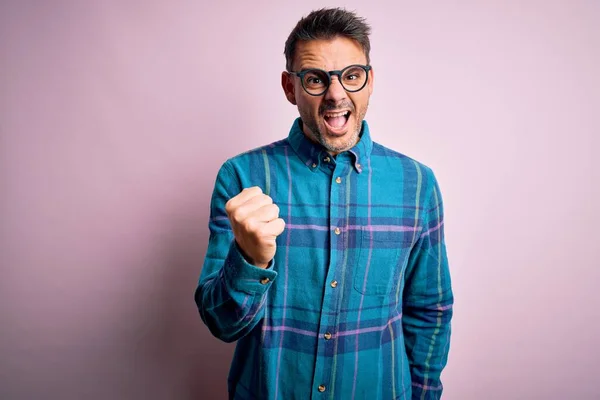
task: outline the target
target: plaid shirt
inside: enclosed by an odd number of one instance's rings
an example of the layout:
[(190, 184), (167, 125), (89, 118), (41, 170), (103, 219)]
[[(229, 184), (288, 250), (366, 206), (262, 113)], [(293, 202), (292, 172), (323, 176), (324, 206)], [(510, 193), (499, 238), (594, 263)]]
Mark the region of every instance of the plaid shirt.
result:
[[(442, 199), (435, 176), (427, 166), (372, 141), (367, 123), (363, 122), (361, 139), (353, 148), (334, 157), (306, 138), (298, 118), (285, 139), (226, 160), (219, 171), (211, 201), (210, 239), (195, 298), (202, 319), (214, 336), (226, 342), (238, 341), (228, 380), (230, 399), (370, 399), (439, 399), (442, 392), (440, 376), (448, 357), (453, 298), (444, 239)], [(276, 255), (267, 269), (256, 268), (245, 260), (235, 242), (224, 204), (243, 189), (258, 185), (279, 207), (287, 229), (278, 237)]]

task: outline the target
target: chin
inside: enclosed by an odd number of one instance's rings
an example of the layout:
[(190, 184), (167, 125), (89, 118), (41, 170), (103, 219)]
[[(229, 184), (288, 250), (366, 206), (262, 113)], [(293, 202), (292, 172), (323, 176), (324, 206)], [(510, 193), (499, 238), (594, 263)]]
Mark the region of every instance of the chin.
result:
[(347, 132), (340, 136), (332, 136), (328, 135), (322, 138), (321, 144), (327, 149), (331, 152), (338, 153), (348, 150), (354, 146), (357, 142), (358, 135), (353, 133), (350, 129)]

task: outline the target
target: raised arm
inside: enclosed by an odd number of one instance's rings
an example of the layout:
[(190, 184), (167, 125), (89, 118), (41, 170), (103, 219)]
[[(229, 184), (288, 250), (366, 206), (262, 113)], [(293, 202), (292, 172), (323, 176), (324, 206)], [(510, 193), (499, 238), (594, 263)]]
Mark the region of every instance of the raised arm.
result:
[(277, 276), (272, 260), (276, 250), (275, 239), (283, 231), (285, 223), (278, 216), (279, 211), (270, 198), (257, 187), (241, 190), (239, 183), (230, 166), (226, 162), (218, 173), (211, 201), (209, 228), (210, 233), (207, 251), (198, 285), (194, 296), (201, 318), (215, 337), (227, 342), (238, 340), (252, 330), (263, 317), (267, 292)]

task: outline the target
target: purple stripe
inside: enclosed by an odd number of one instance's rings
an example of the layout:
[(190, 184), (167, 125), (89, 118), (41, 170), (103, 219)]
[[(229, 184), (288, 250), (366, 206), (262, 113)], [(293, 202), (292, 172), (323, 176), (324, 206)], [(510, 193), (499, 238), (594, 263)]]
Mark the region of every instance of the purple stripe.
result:
[(439, 306), (435, 309), (439, 311), (444, 311), (452, 308), (454, 306), (451, 304), (444, 306)]
[[(364, 230), (372, 232), (386, 232), (390, 231), (397, 232), (405, 232), (418, 231), (422, 229), (421, 227), (406, 226), (392, 225), (373, 225), (369, 226), (353, 225), (349, 225), (343, 228), (342, 226), (342, 231), (349, 231), (354, 230), (359, 231)], [(294, 224), (286, 223), (286, 229), (310, 230), (327, 231), (332, 230), (332, 227), (312, 224)]]
[(226, 220), (230, 219), (226, 216), (217, 216), (212, 218), (211, 217), (211, 221), (216, 221)]
[(444, 387), (442, 385), (434, 386), (426, 385), (422, 385), (418, 383), (414, 382), (412, 382), (412, 386), (418, 387), (425, 390), (440, 390)]
[[(297, 306), (289, 306), (288, 309), (291, 310), (295, 310), (313, 313), (328, 315), (336, 315), (339, 313), (347, 313), (354, 312), (358, 311), (358, 308), (340, 308), (339, 311), (327, 311), (319, 309), (313, 309)], [(362, 310), (364, 311), (374, 309), (380, 310), (383, 307), (380, 305), (374, 305), (376, 306), (363, 307)], [(398, 304), (396, 301), (394, 301), (385, 304), (384, 307), (390, 307), (395, 306)], [(270, 305), (271, 309), (281, 309), (284, 307), (279, 305)]]
[(281, 331), (297, 333), (298, 334), (312, 337), (316, 337), (318, 332), (314, 332), (287, 326), (281, 326), (273, 327), (275, 326), (270, 326), (265, 328), (265, 330), (270, 331)]
[[(389, 325), (398, 320), (402, 318), (402, 313), (398, 314), (398, 315), (387, 321), (385, 325), (365, 328), (342, 331), (336, 332), (331, 335), (335, 338), (344, 336), (357, 335), (374, 332), (380, 332), (386, 329)], [(312, 337), (316, 337), (318, 333), (313, 331), (309, 331), (289, 326), (282, 325), (280, 326), (270, 326), (263, 328), (268, 331), (273, 331), (292, 332), (298, 334)]]
[(245, 295), (243, 303), (242, 303), (240, 308), (243, 310), (245, 307), (250, 296), (249, 295)]
[[(313, 225), (305, 224), (292, 224), (286, 223), (286, 228), (289, 229), (296, 229), (303, 230), (301, 229), (312, 230), (329, 231), (331, 227), (327, 226), (323, 226), (317, 225), (311, 224)], [(288, 219), (289, 221), (289, 216)]]
[(255, 317), (261, 310), (266, 301), (267, 297), (266, 295), (261, 301), (254, 311), (251, 315), (246, 315), (244, 318), (244, 320), (253, 320)]
[[(416, 228), (412, 226), (387, 225), (371, 225), (370, 220), (370, 215), (369, 218), (369, 223), (365, 226), (349, 225), (343, 229), (352, 230), (365, 230), (373, 232), (378, 231), (394, 231), (405, 232), (416, 231), (422, 229), (421, 227)], [(369, 208), (369, 214), (371, 209)]]
[[(349, 207), (354, 208), (365, 207), (368, 205), (355, 203), (333, 204), (298, 203), (294, 203), (290, 205), (292, 205), (297, 207), (316, 208), (324, 208), (337, 207), (343, 209)], [(417, 207), (412, 205), (396, 204), (372, 204), (371, 207), (376, 208), (382, 208), (403, 209), (412, 210), (416, 209), (423, 210), (423, 207)], [(277, 204), (282, 207), (285, 206), (289, 206), (291, 203), (283, 202), (278, 202)]]
[(443, 224), (443, 219), (439, 224), (432, 228), (426, 231), (421, 234), (421, 237), (428, 235), (434, 231), (438, 230)]
[(388, 321), (385, 325), (359, 329), (343, 331), (338, 332), (333, 335), (338, 337), (352, 335), (357, 335), (365, 333), (381, 331), (386, 329), (390, 324), (402, 318), (402, 312), (396, 316)]

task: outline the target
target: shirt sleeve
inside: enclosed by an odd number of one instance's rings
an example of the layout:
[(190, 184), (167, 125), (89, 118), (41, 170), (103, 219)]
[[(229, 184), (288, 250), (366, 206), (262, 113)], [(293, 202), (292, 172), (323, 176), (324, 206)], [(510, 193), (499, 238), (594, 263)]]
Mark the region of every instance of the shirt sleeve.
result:
[(194, 296), (201, 318), (214, 336), (226, 342), (233, 342), (250, 332), (263, 317), (267, 292), (277, 275), (272, 260), (266, 270), (248, 263), (242, 254), (234, 238), (230, 223), (224, 207), (228, 200), (243, 190), (226, 162), (219, 170), (211, 200), (209, 227), (209, 242), (203, 266)]
[(421, 235), (411, 253), (405, 275), (405, 288), (403, 298), (403, 327), (405, 342), (411, 373), (413, 399), (440, 399), (443, 388), (440, 375), (447, 362), (451, 330), (450, 323), (452, 316), (453, 296), (444, 236), (443, 202), (437, 181), (432, 171), (429, 170), (431, 182), (428, 199), (423, 210)]

